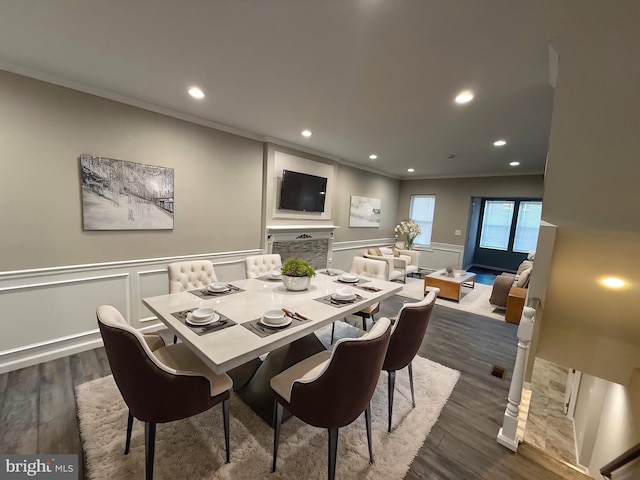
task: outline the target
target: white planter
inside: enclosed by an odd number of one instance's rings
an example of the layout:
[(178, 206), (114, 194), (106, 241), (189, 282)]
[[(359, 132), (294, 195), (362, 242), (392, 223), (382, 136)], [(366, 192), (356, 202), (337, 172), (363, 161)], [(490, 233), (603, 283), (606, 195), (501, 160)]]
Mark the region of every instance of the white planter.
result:
[(298, 291), (306, 290), (310, 283), (311, 277), (306, 276), (302, 277), (294, 277), (283, 275), (282, 280), (284, 285), (287, 290)]

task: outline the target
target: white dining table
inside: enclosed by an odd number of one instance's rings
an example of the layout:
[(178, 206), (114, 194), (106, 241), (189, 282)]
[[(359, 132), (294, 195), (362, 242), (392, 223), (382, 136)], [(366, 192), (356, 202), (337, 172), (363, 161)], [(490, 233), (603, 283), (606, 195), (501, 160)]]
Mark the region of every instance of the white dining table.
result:
[[(402, 290), (403, 284), (372, 279), (362, 279), (361, 287), (372, 287), (380, 290), (375, 292), (340, 282), (337, 277), (318, 272), (306, 291), (288, 291), (281, 282), (265, 279), (246, 279), (228, 282), (236, 291), (221, 295), (200, 297), (189, 291), (146, 298), (142, 301), (160, 320), (216, 373), (228, 373), (233, 380), (235, 393), (268, 424), (273, 427), (273, 393), (270, 386), (270, 378), (305, 358), (326, 349), (313, 332), (322, 327), (393, 295)], [(175, 313), (202, 307), (210, 307), (237, 324), (230, 327), (200, 335), (176, 317)], [(269, 335), (261, 336), (245, 326), (261, 318), (265, 311), (283, 308), (306, 317), (308, 321), (302, 323), (296, 322)], [(347, 287), (360, 296), (354, 303), (334, 304), (317, 301)], [(282, 421), (291, 416), (286, 411)]]
[[(228, 283), (243, 290), (232, 294), (201, 298), (188, 291), (144, 298), (143, 303), (179, 338), (186, 344), (216, 373), (224, 373), (305, 336), (324, 326), (395, 294), (403, 288), (401, 283), (370, 279), (361, 286), (380, 288), (379, 292), (366, 291), (338, 281), (338, 277), (317, 273), (306, 291), (287, 291), (281, 281), (254, 279), (244, 279)], [(210, 307), (238, 324), (231, 327), (205, 334), (200, 336), (173, 315), (177, 312), (200, 307)], [(308, 318), (308, 322), (283, 328), (265, 337), (261, 337), (241, 324), (261, 318), (265, 311), (284, 308)], [(358, 301), (338, 306), (319, 302), (315, 299), (333, 294), (340, 288), (349, 288), (363, 298)]]

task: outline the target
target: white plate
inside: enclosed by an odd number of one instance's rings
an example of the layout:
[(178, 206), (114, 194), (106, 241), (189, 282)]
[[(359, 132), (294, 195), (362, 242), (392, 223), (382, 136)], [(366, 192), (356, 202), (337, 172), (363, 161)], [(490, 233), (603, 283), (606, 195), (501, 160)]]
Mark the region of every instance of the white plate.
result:
[(208, 291), (216, 293), (221, 293), (227, 291), (231, 289), (226, 285), (222, 286), (215, 286), (211, 285), (208, 287)]
[(348, 283), (356, 283), (360, 280), (358, 276), (346, 278), (342, 274), (339, 278), (340, 281)]
[(282, 278), (282, 274), (278, 273), (271, 273), (267, 276), (271, 279), (277, 280), (281, 280)]
[(215, 322), (219, 320), (220, 316), (216, 313), (214, 313), (211, 317), (204, 320), (194, 320), (192, 317), (191, 312), (187, 314), (186, 322), (191, 325), (196, 326), (201, 326), (210, 324)]
[(339, 296), (335, 295), (337, 294), (332, 294), (331, 298), (336, 301), (341, 302), (350, 302), (354, 300), (355, 300), (356, 297), (354, 293), (347, 297)]
[(285, 320), (282, 322), (277, 324), (273, 324), (267, 321), (263, 318), (260, 319), (259, 323), (268, 327), (273, 328), (278, 328), (285, 327), (291, 324), (292, 320), (290, 317), (285, 317)]

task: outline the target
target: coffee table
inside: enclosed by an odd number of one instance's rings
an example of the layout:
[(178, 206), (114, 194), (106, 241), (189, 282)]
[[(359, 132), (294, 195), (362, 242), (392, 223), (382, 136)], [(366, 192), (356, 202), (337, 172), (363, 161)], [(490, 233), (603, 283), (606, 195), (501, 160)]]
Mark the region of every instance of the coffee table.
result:
[(476, 276), (474, 273), (469, 273), (465, 271), (454, 271), (454, 277), (447, 276), (445, 268), (424, 276), (424, 287), (426, 292), (427, 287), (435, 287), (441, 289), (437, 297), (458, 301), (459, 303), (461, 296), (461, 287), (463, 283), (467, 286), (474, 288)]

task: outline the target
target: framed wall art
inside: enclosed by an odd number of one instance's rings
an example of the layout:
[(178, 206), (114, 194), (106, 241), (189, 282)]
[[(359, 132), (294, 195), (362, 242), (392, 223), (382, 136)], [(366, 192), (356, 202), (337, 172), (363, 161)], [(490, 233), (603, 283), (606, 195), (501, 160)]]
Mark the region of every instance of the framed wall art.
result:
[(174, 170), (170, 168), (148, 165), (84, 154), (80, 156), (83, 230), (172, 230), (174, 226)]
[(352, 227), (380, 227), (381, 209), (381, 199), (357, 196), (351, 196), (349, 226)]

